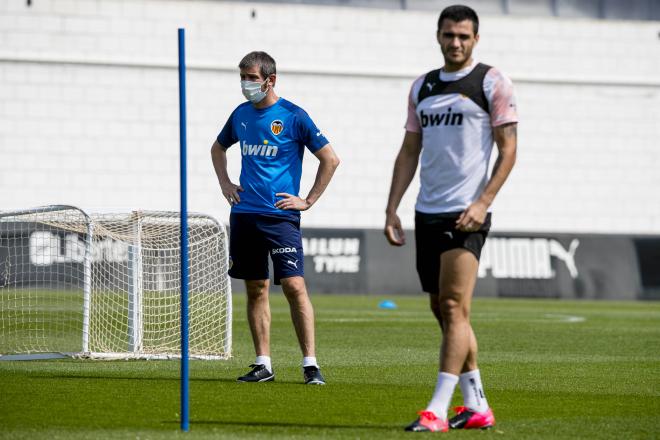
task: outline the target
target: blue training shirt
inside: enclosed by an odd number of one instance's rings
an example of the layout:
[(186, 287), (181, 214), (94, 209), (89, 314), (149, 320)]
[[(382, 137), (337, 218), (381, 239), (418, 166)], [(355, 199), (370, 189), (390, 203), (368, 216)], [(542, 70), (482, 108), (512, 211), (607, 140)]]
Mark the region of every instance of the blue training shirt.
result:
[(244, 191), (239, 193), (241, 201), (232, 206), (232, 213), (259, 213), (292, 215), (299, 216), (299, 211), (283, 210), (274, 207), (276, 201), (282, 198), (274, 195), (281, 192), (299, 196), (304, 148), (306, 147), (313, 153), (327, 145), (328, 141), (304, 110), (283, 98), (279, 98), (272, 106), (262, 109), (256, 109), (249, 101), (240, 105), (234, 110), (217, 138), (219, 144), (227, 149), (238, 141), (242, 157), (240, 183)]

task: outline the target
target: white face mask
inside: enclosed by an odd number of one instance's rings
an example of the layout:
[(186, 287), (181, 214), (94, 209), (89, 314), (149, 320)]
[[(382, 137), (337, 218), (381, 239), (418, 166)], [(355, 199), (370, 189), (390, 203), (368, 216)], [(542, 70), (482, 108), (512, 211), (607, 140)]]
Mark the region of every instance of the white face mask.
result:
[(267, 79), (262, 82), (257, 82), (242, 80), (241, 85), (242, 92), (246, 99), (247, 99), (253, 103), (256, 104), (260, 102), (267, 96), (268, 87), (265, 92), (261, 90), (262, 85), (266, 83), (269, 80)]

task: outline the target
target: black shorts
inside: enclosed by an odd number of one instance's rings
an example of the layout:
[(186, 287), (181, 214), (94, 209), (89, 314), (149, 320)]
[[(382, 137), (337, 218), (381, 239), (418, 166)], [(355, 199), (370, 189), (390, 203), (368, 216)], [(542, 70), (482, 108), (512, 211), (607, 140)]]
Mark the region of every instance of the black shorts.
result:
[(230, 218), (230, 264), (229, 275), (233, 278), (249, 280), (263, 280), (269, 278), (269, 268), (268, 261), (269, 255), (273, 263), (275, 285), (280, 283), (280, 279), (296, 276), (304, 276), (304, 258), (299, 217), (279, 215), (241, 213), (231, 213)]
[(440, 257), (443, 252), (458, 248), (463, 248), (473, 253), (479, 261), (482, 248), (485, 242), (491, 223), (491, 214), (488, 213), (485, 221), (477, 232), (464, 232), (456, 229), (456, 221), (461, 213), (451, 213), (431, 214), (416, 212), (415, 217), (416, 266), (421, 283), (423, 291), (433, 294), (439, 294), (440, 262)]

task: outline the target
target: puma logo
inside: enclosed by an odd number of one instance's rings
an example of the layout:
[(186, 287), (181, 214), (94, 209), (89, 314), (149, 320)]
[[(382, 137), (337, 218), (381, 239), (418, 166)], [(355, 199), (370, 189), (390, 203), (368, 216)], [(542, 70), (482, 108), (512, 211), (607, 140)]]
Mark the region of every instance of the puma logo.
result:
[(433, 88), (435, 84), (436, 83), (433, 83), (427, 82), (426, 85), (428, 88), (430, 92)]
[(578, 271), (575, 262), (575, 254), (577, 249), (579, 245), (579, 239), (573, 239), (570, 244), (568, 250), (565, 250), (561, 244), (557, 240), (551, 239), (553, 240), (549, 240), (549, 253), (553, 256), (564, 262), (572, 278), (578, 278)]
[(297, 264), (298, 260), (293, 261), (289, 260), (285, 260), (286, 262), (287, 263), (293, 266), (297, 269)]

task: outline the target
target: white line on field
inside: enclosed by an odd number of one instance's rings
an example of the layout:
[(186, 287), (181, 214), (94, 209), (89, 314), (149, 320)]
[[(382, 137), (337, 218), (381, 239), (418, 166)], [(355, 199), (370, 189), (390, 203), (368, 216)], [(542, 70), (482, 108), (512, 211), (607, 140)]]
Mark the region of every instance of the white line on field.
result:
[[(409, 317), (398, 316), (394, 314), (387, 316), (376, 317), (366, 312), (367, 316), (359, 317), (350, 317), (336, 318), (319, 316), (316, 320), (320, 322), (353, 323), (362, 322), (409, 322), (432, 321), (431, 317), (424, 315), (420, 315), (416, 320)], [(504, 319), (498, 316), (490, 316), (483, 314), (476, 319), (479, 321), (527, 321), (529, 322), (534, 321), (538, 322), (549, 321), (569, 323), (576, 323), (585, 322), (586, 318), (582, 316), (563, 314), (546, 314), (542, 315), (542, 319), (532, 317), (528, 317), (517, 319)]]
[(545, 314), (544, 317), (551, 319), (555, 319), (561, 322), (574, 323), (582, 322), (586, 321), (586, 318), (582, 316), (578, 316), (562, 314)]

